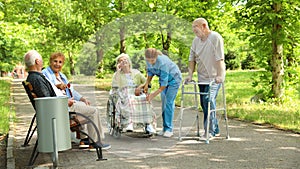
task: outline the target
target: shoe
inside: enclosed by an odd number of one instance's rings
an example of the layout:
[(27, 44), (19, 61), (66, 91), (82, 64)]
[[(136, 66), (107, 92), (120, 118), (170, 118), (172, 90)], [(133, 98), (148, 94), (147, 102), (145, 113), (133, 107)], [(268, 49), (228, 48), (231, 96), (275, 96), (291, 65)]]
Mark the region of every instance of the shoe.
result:
[(216, 137), (220, 137), (222, 135), (220, 133), (216, 133), (215, 136)]
[(80, 143), (79, 144), (79, 148), (83, 149), (84, 148), (89, 148), (89, 140), (85, 139), (81, 139)]
[(107, 150), (111, 148), (111, 145), (109, 144), (102, 144), (102, 150)]
[(173, 136), (173, 132), (167, 131), (165, 131), (163, 135), (165, 137), (169, 138)]
[[(102, 144), (102, 148), (101, 146), (102, 150), (107, 150), (111, 148), (111, 145), (109, 144)], [(90, 145), (89, 147), (89, 151), (92, 151), (90, 152), (96, 151), (96, 149), (94, 145)]]
[[(204, 133), (201, 137), (201, 138), (206, 139), (206, 133)], [(214, 137), (210, 132), (209, 134), (209, 138), (213, 138)]]
[(148, 124), (146, 127), (146, 133), (148, 134), (152, 134), (156, 133), (156, 131), (151, 124)]
[(125, 132), (133, 132), (133, 123), (129, 123), (125, 130), (127, 131)]
[(161, 131), (157, 133), (157, 135), (162, 136), (164, 135), (164, 131), (162, 129)]

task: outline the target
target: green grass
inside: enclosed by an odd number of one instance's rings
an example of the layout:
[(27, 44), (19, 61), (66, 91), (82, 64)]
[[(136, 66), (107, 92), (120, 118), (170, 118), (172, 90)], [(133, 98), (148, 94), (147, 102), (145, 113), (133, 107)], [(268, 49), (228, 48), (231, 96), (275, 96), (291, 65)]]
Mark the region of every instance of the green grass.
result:
[(259, 71), (231, 71), (227, 72), (226, 83), (226, 94), (228, 113), (229, 117), (235, 118), (261, 124), (269, 124), (277, 128), (288, 130), (291, 130), (296, 132), (300, 132), (300, 103), (299, 97), (300, 90), (296, 90), (298, 94), (294, 95), (294, 97), (289, 100), (286, 100), (284, 104), (260, 103), (254, 103), (250, 101), (255, 94), (255, 90), (252, 86), (252, 82), (251, 77), (254, 77), (258, 75)]
[[(255, 95), (255, 90), (252, 86), (252, 78), (258, 75), (260, 71), (227, 71), (225, 85), (226, 100), (227, 114), (229, 118), (235, 118), (246, 121), (255, 123), (264, 124), (268, 124), (281, 129), (287, 130), (291, 130), (295, 132), (300, 132), (300, 100), (299, 98), (300, 90), (299, 86), (295, 86), (296, 93), (293, 98), (290, 98), (290, 100), (286, 100), (284, 104), (279, 105), (268, 103), (255, 103), (251, 102), (251, 98)], [(97, 79), (95, 82), (97, 88), (108, 90), (110, 89), (112, 75), (106, 75), (105, 79)], [(189, 106), (194, 104), (194, 99), (192, 95), (185, 95), (185, 99), (184, 105)], [(154, 78), (152, 85), (152, 90), (156, 90), (158, 87), (158, 78)], [(180, 87), (176, 100), (176, 105), (180, 105), (181, 95), (181, 89)], [(219, 93), (218, 101), (222, 97), (220, 91)], [(193, 88), (188, 88), (184, 90), (193, 90)], [(183, 78), (185, 78), (187, 74), (183, 74)], [(194, 74), (194, 79), (196, 79), (196, 74)], [(156, 99), (160, 99), (158, 96)]]
[(9, 125), (10, 107), (10, 103), (9, 105), (10, 97), (10, 82), (7, 80), (0, 80), (0, 96), (1, 94), (0, 101), (0, 136), (2, 135), (6, 135), (8, 133), (9, 129)]

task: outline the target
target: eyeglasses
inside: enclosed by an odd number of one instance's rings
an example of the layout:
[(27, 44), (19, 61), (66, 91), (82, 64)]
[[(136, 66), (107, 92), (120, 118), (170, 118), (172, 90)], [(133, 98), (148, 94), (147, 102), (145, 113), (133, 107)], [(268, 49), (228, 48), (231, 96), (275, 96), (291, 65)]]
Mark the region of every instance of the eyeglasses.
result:
[(118, 63), (127, 62), (127, 59), (120, 59), (119, 58)]

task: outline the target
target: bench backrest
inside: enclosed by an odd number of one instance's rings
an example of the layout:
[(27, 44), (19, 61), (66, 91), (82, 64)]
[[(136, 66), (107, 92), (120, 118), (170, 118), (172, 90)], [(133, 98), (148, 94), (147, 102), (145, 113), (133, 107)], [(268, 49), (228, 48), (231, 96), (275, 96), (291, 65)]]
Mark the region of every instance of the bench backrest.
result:
[(32, 103), (33, 108), (35, 109), (35, 102), (34, 98), (38, 98), (37, 97), (35, 94), (34, 92), (33, 94), (33, 88), (30, 82), (24, 81), (22, 81), (22, 84), (27, 94), (28, 98), (29, 98), (31, 103)]

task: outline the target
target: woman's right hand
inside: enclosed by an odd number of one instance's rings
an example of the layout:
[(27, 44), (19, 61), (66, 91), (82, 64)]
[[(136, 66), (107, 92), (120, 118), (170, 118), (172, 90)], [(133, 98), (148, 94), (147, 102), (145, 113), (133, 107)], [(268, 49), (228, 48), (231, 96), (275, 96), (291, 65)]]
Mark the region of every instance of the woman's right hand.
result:
[(148, 85), (147, 84), (143, 86), (144, 93), (147, 94), (148, 92)]
[(65, 90), (67, 87), (67, 85), (63, 83), (59, 83), (61, 84), (57, 84), (56, 87), (61, 90)]

